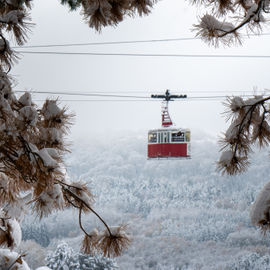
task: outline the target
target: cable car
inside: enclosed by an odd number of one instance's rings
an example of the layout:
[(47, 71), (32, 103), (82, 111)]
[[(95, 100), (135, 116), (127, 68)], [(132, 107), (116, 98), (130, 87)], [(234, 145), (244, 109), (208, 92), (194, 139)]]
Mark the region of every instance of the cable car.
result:
[(186, 98), (186, 95), (170, 95), (169, 91), (168, 89), (164, 95), (152, 95), (151, 98), (160, 98), (165, 100), (162, 103), (162, 127), (158, 129), (149, 130), (148, 135), (148, 159), (176, 159), (174, 158), (186, 159), (191, 158), (190, 133), (190, 129), (186, 129), (178, 128), (174, 127), (168, 111), (168, 104), (170, 100), (178, 98)]

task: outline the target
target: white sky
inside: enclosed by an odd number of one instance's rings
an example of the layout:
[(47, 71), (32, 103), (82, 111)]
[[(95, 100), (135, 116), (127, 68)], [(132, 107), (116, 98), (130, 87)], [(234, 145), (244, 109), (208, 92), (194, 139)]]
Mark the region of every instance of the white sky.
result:
[[(232, 91), (252, 91), (255, 86), (261, 91), (269, 87), (269, 76), (266, 72), (270, 59), (225, 58), (181, 58), (149, 57), (91, 56), (28, 55), (22, 55), (21, 60), (13, 69), (12, 74), (17, 78), (17, 90), (38, 91), (84, 92), (88, 93), (100, 91), (109, 92), (121, 92), (126, 95), (142, 95), (163, 92), (167, 89), (176, 94), (183, 94), (200, 96), (205, 95), (204, 91), (227, 91), (228, 96)], [(190, 37), (194, 37), (195, 33), (191, 31), (192, 25), (197, 22), (197, 18), (200, 14), (195, 6), (189, 5), (187, 1), (172, 0), (160, 1), (149, 16), (141, 18), (129, 18), (115, 28), (109, 27), (98, 33), (88, 27), (83, 21), (78, 12), (70, 12), (56, 0), (34, 1), (34, 6), (32, 12), (32, 18), (35, 25), (27, 45), (77, 43), (132, 40), (159, 39)], [(88, 136), (97, 132), (128, 130), (137, 131), (160, 127), (160, 102), (64, 102), (76, 115), (76, 123), (71, 131), (74, 136), (81, 135)], [(270, 41), (270, 35), (246, 39), (242, 47), (226, 48), (217, 48), (209, 47), (200, 40), (141, 44), (106, 45), (71, 48), (56, 48), (46, 49), (55, 51), (131, 53), (184, 54), (238, 54), (267, 55)], [(225, 120), (220, 114), (225, 110), (220, 101), (186, 101), (170, 103), (171, 116), (176, 125), (194, 130), (202, 129), (216, 135), (225, 129)], [(42, 99), (47, 96), (34, 94), (35, 99)], [(70, 97), (74, 99), (83, 99), (83, 97)], [(136, 91), (145, 93), (132, 93)], [(67, 96), (60, 99), (66, 100)], [(190, 93), (196, 91), (202, 93)], [(269, 29), (264, 32), (270, 33)], [(34, 49), (44, 51), (45, 49)]]

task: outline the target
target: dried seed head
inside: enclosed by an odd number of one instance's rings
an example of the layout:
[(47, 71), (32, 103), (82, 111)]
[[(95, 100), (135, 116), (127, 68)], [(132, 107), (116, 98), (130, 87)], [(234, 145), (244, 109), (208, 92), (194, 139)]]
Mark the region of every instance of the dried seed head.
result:
[(112, 234), (110, 234), (107, 230), (103, 232), (103, 233), (100, 237), (100, 239), (98, 245), (99, 249), (102, 251), (104, 256), (109, 257), (113, 257), (120, 256), (123, 252), (123, 251), (127, 249), (131, 241), (130, 237), (126, 234), (124, 230), (126, 226), (121, 226), (113, 228), (112, 229)]
[(81, 247), (81, 251), (86, 254), (94, 255), (98, 245), (99, 239), (99, 232), (95, 229), (89, 234), (84, 236)]

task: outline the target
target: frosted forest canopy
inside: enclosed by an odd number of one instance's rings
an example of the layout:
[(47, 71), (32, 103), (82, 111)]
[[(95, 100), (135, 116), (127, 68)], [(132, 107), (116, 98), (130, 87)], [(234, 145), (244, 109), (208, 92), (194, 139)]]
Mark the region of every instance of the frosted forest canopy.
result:
[[(46, 100), (41, 108), (34, 103), (30, 93), (26, 93), (18, 98), (14, 95), (12, 79), (9, 75), (12, 66), (18, 59), (16, 52), (10, 47), (9, 36), (21, 47), (27, 40), (27, 32), (32, 27), (30, 16), (33, 1), (27, 0), (0, 0), (0, 135), (1, 139), (0, 150), (0, 163), (1, 167), (0, 178), (1, 205), (0, 244), (8, 249), (0, 249), (0, 256), (2, 267), (8, 269), (19, 267), (23, 269), (28, 269), (27, 263), (22, 260), (23, 255), (10, 251), (21, 243), (21, 231), (19, 223), (23, 220), (25, 212), (29, 206), (41, 217), (49, 215), (53, 209), (61, 210), (65, 208), (73, 207), (77, 209), (79, 225), (85, 236), (82, 247), (86, 253), (90, 253), (94, 250), (102, 251), (105, 256), (119, 256), (128, 246), (130, 241), (129, 237), (125, 232), (125, 226), (109, 227), (105, 221), (93, 208), (93, 196), (86, 183), (69, 181), (66, 177), (63, 161), (63, 156), (68, 150), (64, 139), (72, 122), (72, 117), (65, 108), (60, 108), (57, 100)], [(270, 136), (268, 98), (262, 97), (255, 97), (252, 99), (244, 100), (240, 98), (229, 99), (228, 104), (229, 109), (232, 114), (232, 123), (223, 140), (224, 148), (218, 164), (220, 170), (233, 175), (244, 170), (248, 164), (248, 156), (251, 145), (258, 142), (261, 146), (268, 145)], [(193, 1), (198, 7), (206, 10), (205, 14), (194, 27), (200, 37), (211, 44), (217, 45), (219, 41), (225, 44), (230, 44), (241, 41), (239, 30), (244, 27), (251, 31), (259, 31), (266, 20), (270, 4), (270, 0), (246, 1), (235, 1)], [(83, 16), (90, 26), (99, 31), (105, 26), (116, 25), (128, 16), (149, 14), (156, 1), (149, 1), (127, 0), (115, 1), (99, 0), (95, 1), (83, 0), (62, 0), (61, 4), (66, 4), (72, 10), (80, 9)], [(269, 195), (267, 185), (258, 198), (253, 209), (252, 219), (254, 223), (261, 226), (264, 230), (269, 228)], [(90, 231), (82, 225), (82, 216), (86, 213), (94, 213), (106, 229), (102, 231)]]
[[(66, 155), (65, 159), (68, 169), (68, 173), (72, 179), (82, 179), (87, 180), (97, 198), (95, 208), (105, 216), (109, 224), (113, 224), (119, 221), (129, 224), (128, 230), (134, 239), (127, 251), (122, 256), (114, 258), (120, 269), (145, 269), (162, 270), (179, 269), (192, 270), (200, 268), (202, 270), (214, 270), (218, 268), (224, 270), (266, 270), (270, 267), (269, 244), (269, 235), (264, 236), (259, 229), (251, 224), (249, 212), (251, 206), (269, 174), (268, 157), (269, 151), (256, 149), (251, 159), (251, 165), (248, 171), (233, 177), (227, 175), (221, 176), (216, 170), (216, 165), (214, 161), (218, 159), (219, 147), (216, 142), (216, 138), (202, 132), (192, 131), (192, 160), (146, 160), (146, 153), (147, 130), (133, 134), (112, 134), (109, 143), (106, 136), (95, 136), (91, 141), (75, 140), (71, 154)], [(70, 265), (80, 248), (81, 233), (76, 223), (76, 211), (70, 209), (63, 212), (57, 212), (40, 221), (31, 216), (26, 218), (22, 225), (24, 240), (21, 245), (22, 249), (32, 246), (31, 250), (25, 259), (34, 270), (36, 266), (45, 265), (44, 259), (50, 252), (57, 253), (57, 247), (64, 240), (74, 251), (74, 255), (62, 260)], [(86, 215), (83, 222), (93, 227), (101, 225), (90, 215)], [(34, 255), (39, 252), (38, 261)]]

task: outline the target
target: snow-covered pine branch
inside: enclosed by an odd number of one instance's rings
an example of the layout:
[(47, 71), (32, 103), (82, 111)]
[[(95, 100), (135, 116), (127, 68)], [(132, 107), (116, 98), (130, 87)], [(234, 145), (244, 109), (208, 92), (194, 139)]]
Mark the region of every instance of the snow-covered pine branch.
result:
[[(70, 183), (66, 178), (63, 156), (68, 150), (66, 146), (65, 137), (68, 133), (73, 117), (66, 108), (60, 108), (57, 100), (46, 100), (40, 108), (32, 101), (31, 94), (27, 92), (17, 99), (12, 89), (12, 81), (8, 73), (17, 56), (10, 47), (7, 39), (4, 34), (10, 33), (19, 46), (26, 42), (26, 33), (29, 27), (28, 11), (31, 7), (30, 0), (1, 0), (0, 5), (0, 139), (0, 264), (0, 268), (4, 270), (13, 270), (18, 269), (25, 270), (29, 269), (21, 254), (16, 253), (12, 250), (19, 246), (21, 241), (21, 234), (20, 223), (23, 219), (26, 212), (30, 207), (41, 218), (48, 215), (54, 211), (72, 207), (78, 208), (80, 216), (77, 222), (81, 225), (81, 211), (95, 214), (104, 225), (107, 232), (106, 237), (104, 232), (100, 236), (99, 245), (92, 245), (89, 241), (84, 243), (84, 247), (94, 253), (95, 248), (107, 255), (120, 255), (120, 251), (127, 247), (130, 238), (121, 230), (114, 233), (100, 216), (93, 209), (93, 195), (85, 183), (81, 182)], [(81, 226), (83, 232), (88, 236), (86, 229)], [(104, 243), (105, 238), (109, 238), (111, 241)]]
[(232, 175), (245, 171), (249, 164), (248, 160), (252, 145), (257, 143), (261, 148), (270, 144), (269, 107), (269, 103), (270, 97), (254, 96), (255, 97), (244, 100), (240, 97), (236, 97), (228, 98), (227, 105), (228, 109), (228, 120), (231, 119), (231, 123), (221, 140), (222, 147), (221, 151), (222, 151), (220, 159), (218, 162), (218, 168), (222, 173), (226, 173)]
[[(121, 228), (118, 232), (114, 234), (102, 218), (93, 210), (92, 205), (94, 201), (92, 193), (84, 182), (77, 182), (69, 183), (66, 177), (63, 160), (63, 156), (67, 150), (64, 138), (69, 129), (73, 116), (67, 112), (67, 108), (59, 108), (57, 100), (46, 100), (40, 109), (32, 100), (30, 93), (25, 93), (18, 100), (12, 91), (10, 82), (3, 72), (3, 77), (7, 79), (2, 84), (2, 90), (0, 93), (0, 135), (1, 139), (0, 148), (0, 199), (2, 211), (0, 217), (2, 221), (0, 239), (1, 237), (0, 245), (10, 248), (18, 246), (20, 237), (13, 237), (13, 232), (20, 232), (19, 221), (23, 220), (23, 214), (28, 206), (32, 206), (33, 211), (41, 217), (49, 215), (53, 211), (71, 207), (77, 208), (81, 211), (93, 213), (98, 217), (105, 226), (108, 231), (105, 238), (101, 233), (99, 243), (97, 246), (90, 245), (101, 251), (108, 256), (113, 255), (120, 255), (120, 251), (129, 244), (129, 239)], [(108, 238), (112, 239), (106, 245), (104, 241)], [(23, 197), (23, 193), (28, 195)]]
[[(222, 145), (221, 154), (217, 167), (222, 173), (233, 175), (240, 173), (246, 170), (249, 163), (249, 155), (251, 151), (251, 145), (258, 144), (261, 148), (270, 145), (270, 130), (269, 103), (270, 97), (256, 96), (245, 100), (240, 97), (236, 97), (228, 98), (227, 105), (229, 109), (227, 112), (228, 116), (228, 120), (231, 120), (231, 124), (225, 133), (221, 141)], [(251, 208), (250, 214), (251, 220), (254, 225), (258, 226), (265, 232), (270, 230), (270, 206), (269, 202), (270, 194), (270, 183), (267, 183), (257, 197)]]
[[(238, 43), (241, 43), (241, 37), (239, 32), (243, 27), (247, 26), (247, 31), (250, 32), (260, 33), (263, 25), (266, 21), (265, 17), (269, 12), (269, 0), (238, 0), (226, 1), (221, 0), (217, 1), (202, 1), (201, 4), (205, 4), (205, 8), (209, 6), (212, 8), (211, 12), (213, 15), (206, 14), (201, 17), (199, 24), (194, 25), (194, 30), (198, 33), (196, 34), (208, 43), (216, 46), (220, 43), (227, 45)], [(217, 20), (220, 16), (223, 20)]]
[[(266, 22), (266, 17), (270, 11), (269, 6), (269, 0), (219, 0), (215, 1), (209, 0), (192, 0), (189, 2), (197, 4), (199, 9), (204, 9), (207, 11), (201, 18), (199, 23), (194, 26), (198, 36), (207, 42), (216, 46), (221, 42), (224, 44), (229, 45), (241, 42), (239, 30), (246, 26), (249, 32), (253, 32), (260, 33), (262, 25)], [(137, 15), (141, 16), (149, 14), (154, 4), (158, 1), (152, 0), (125, 0), (119, 1), (97, 0), (92, 1), (88, 0), (76, 0), (72, 1), (66, 0), (61, 0), (62, 4), (67, 4), (72, 11), (80, 8), (86, 22), (92, 27), (99, 31), (104, 27), (109, 26), (115, 26), (127, 17)]]
[(269, 231), (270, 229), (270, 182), (268, 182), (257, 196), (256, 201), (252, 204), (250, 212), (250, 216), (252, 224), (253, 224), (260, 227), (261, 228), (263, 232)]

